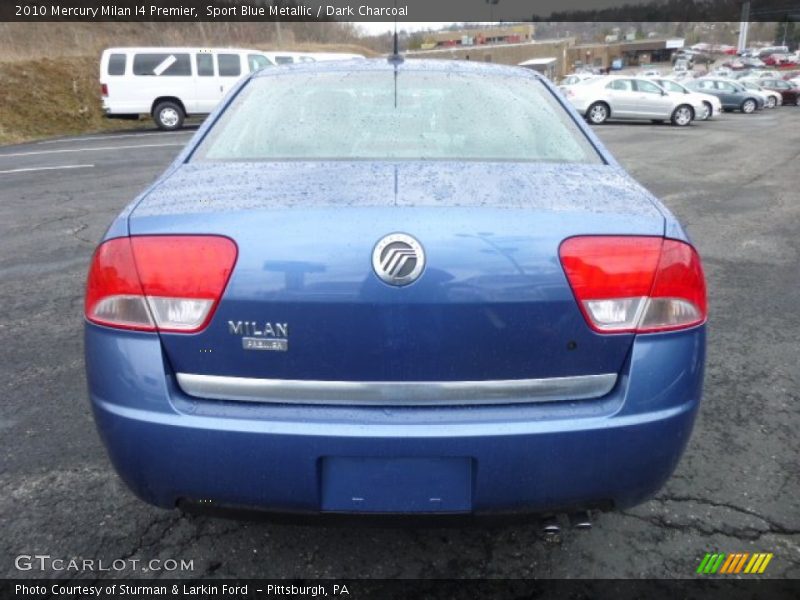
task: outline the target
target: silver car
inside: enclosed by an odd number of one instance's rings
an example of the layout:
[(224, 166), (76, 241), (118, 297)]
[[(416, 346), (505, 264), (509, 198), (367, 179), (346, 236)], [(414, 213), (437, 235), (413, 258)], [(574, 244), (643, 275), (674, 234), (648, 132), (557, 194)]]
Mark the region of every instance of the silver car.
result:
[(579, 112), (592, 124), (600, 124), (610, 119), (634, 119), (660, 121), (670, 120), (675, 126), (688, 126), (699, 112), (685, 94), (676, 94), (670, 93), (656, 83), (640, 77), (611, 76), (588, 81), (568, 88), (564, 92), (567, 98)]

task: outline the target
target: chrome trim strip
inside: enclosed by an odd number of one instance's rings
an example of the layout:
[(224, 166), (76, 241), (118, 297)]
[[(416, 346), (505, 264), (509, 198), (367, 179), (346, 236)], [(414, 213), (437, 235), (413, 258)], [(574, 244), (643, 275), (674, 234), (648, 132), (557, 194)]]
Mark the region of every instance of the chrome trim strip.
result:
[(510, 404), (578, 400), (601, 397), (612, 390), (617, 380), (616, 373), (555, 378), (477, 381), (386, 382), (328, 381), (264, 379), (177, 373), (177, 380), (184, 392), (191, 396), (207, 399), (296, 404), (382, 406), (420, 406)]

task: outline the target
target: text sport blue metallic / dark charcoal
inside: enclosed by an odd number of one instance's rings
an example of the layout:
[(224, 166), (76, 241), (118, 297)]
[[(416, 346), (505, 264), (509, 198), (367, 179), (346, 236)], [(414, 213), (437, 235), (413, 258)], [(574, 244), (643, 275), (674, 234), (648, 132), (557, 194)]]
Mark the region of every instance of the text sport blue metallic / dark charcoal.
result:
[(181, 502), (304, 513), (498, 514), (603, 509), (633, 505), (654, 494), (672, 473), (689, 438), (701, 395), (705, 348), (706, 290), (700, 259), (677, 221), (656, 199), (628, 176), (547, 81), (528, 70), (457, 62), (376, 60), (266, 68), (242, 82), (207, 121), (169, 169), (113, 222), (93, 257), (86, 294), (86, 359), (90, 396), (100, 433), (119, 474), (139, 497), (165, 508)]

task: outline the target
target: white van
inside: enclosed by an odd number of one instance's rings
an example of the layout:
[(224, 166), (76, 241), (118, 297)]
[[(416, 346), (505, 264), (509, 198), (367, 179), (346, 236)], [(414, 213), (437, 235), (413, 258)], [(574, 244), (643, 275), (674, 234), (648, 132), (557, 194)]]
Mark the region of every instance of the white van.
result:
[(279, 64), (277, 56), (290, 55), (290, 62), (299, 62), (301, 54), (268, 52), (248, 49), (169, 47), (140, 47), (136, 48), (109, 48), (102, 53), (100, 68), (102, 104), (105, 115), (110, 118), (138, 119), (141, 114), (150, 115), (161, 130), (179, 130), (187, 116), (208, 114), (214, 109), (228, 91), (243, 76), (258, 69)]

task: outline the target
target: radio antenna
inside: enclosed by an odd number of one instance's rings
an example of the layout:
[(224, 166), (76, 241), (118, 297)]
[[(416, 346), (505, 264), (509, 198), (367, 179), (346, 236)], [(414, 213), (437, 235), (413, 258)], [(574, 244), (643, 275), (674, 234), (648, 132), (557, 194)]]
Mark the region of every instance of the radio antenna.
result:
[[(393, 49), (392, 54), (388, 57), (388, 61), (396, 66), (403, 62), (404, 60), (403, 56), (399, 52), (399, 43), (397, 27), (397, 17), (395, 13), (394, 23), (393, 44)], [(397, 1), (395, 0), (395, 9), (397, 6)]]

